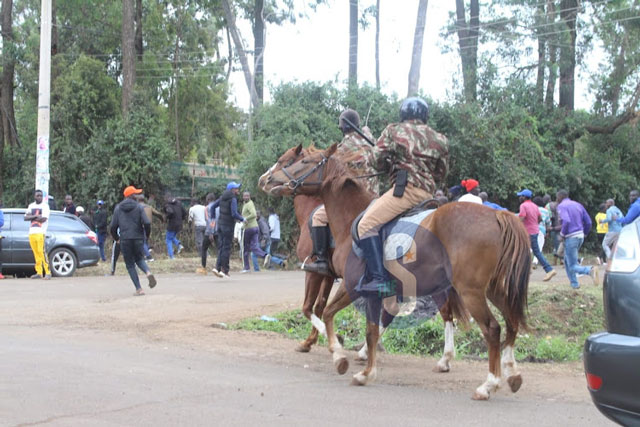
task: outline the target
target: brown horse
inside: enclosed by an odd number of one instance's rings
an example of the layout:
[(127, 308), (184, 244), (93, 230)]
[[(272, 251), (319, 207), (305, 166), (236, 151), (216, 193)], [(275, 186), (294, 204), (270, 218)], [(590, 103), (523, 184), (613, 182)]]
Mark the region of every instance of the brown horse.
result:
[[(499, 387), (502, 369), (513, 393), (521, 387), (522, 379), (515, 362), (513, 348), (519, 327), (526, 327), (526, 311), (530, 260), (529, 238), (519, 219), (511, 213), (496, 211), (481, 205), (461, 202), (445, 205), (420, 223), (420, 227), (434, 234), (445, 248), (452, 268), (452, 284), (455, 291), (450, 294), (449, 304), (452, 311), (460, 321), (465, 322), (467, 311), (474, 318), (481, 329), (489, 350), (489, 373), (486, 381), (476, 389), (473, 398), (485, 400)], [(324, 202), (336, 246), (332, 259), (336, 273), (344, 277), (352, 245), (350, 226), (357, 215), (368, 206), (371, 198), (338, 160), (331, 157), (336, 149), (335, 145), (325, 151), (296, 149), (287, 151), (271, 169), (262, 187), (271, 194), (284, 196), (296, 193), (320, 196)], [(343, 283), (322, 316), (326, 326), (330, 350), (339, 372), (344, 372), (348, 362), (334, 332), (333, 318), (337, 312), (351, 303), (349, 287), (355, 284)], [(378, 322), (367, 320), (366, 338), (369, 356), (366, 368), (354, 376), (352, 383), (362, 385), (375, 378), (376, 347), (379, 336)], [(487, 297), (504, 316), (506, 327), (503, 356), (500, 361), (500, 327), (488, 306)]]
[[(309, 352), (311, 348), (318, 340), (319, 333), (326, 334), (324, 324), (321, 319), (331, 291), (335, 278), (311, 272), (306, 272), (305, 277), (305, 293), (302, 311), (305, 316), (312, 322), (313, 327), (308, 337), (296, 347), (296, 351), (303, 352)], [(294, 196), (294, 209), (300, 232), (296, 247), (296, 254), (299, 260), (303, 260), (312, 255), (312, 243), (310, 233), (307, 224), (309, 217), (314, 209), (322, 204), (322, 200), (315, 196), (301, 195)], [(259, 184), (266, 180), (265, 174), (259, 180)], [(317, 327), (321, 328), (319, 332)]]

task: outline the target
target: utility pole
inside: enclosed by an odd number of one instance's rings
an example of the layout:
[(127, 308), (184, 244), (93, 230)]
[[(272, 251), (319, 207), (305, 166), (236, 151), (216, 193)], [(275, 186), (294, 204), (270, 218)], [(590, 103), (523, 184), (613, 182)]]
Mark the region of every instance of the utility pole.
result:
[(40, 47), (39, 87), (38, 104), (37, 142), (36, 161), (36, 166), (35, 189), (43, 192), (44, 200), (48, 200), (49, 190), (49, 180), (50, 176), (49, 167), (50, 141), (49, 139), (50, 129), (50, 90), (51, 68), (51, 45), (52, 15), (51, 0), (41, 0), (41, 24)]

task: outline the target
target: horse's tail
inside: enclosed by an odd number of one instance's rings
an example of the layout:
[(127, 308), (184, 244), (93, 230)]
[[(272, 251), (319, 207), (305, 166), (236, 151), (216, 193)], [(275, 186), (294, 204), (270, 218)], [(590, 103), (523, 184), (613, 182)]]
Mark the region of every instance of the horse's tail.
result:
[(502, 239), (502, 245), (496, 269), (490, 283), (490, 287), (496, 291), (496, 295), (501, 296), (504, 300), (507, 311), (506, 315), (514, 327), (520, 326), (526, 328), (526, 317), (528, 286), (531, 266), (530, 239), (519, 218), (510, 212), (496, 211), (496, 216), (499, 226)]

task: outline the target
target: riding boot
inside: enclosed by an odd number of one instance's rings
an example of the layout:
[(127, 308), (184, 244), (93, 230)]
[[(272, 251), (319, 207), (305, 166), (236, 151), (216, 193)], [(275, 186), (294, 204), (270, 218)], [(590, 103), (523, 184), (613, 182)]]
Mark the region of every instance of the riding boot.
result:
[(369, 294), (375, 294), (381, 297), (392, 296), (395, 292), (394, 285), (390, 279), (384, 267), (383, 258), (383, 248), (381, 239), (379, 235), (359, 240), (359, 247), (363, 252), (366, 263), (366, 269), (365, 274), (360, 280), (355, 289), (358, 293)]
[(311, 229), (311, 235), (313, 243), (313, 251), (316, 256), (316, 261), (311, 263), (305, 263), (303, 268), (306, 271), (327, 275), (331, 275), (329, 268), (327, 256), (329, 236), (329, 226), (313, 226)]

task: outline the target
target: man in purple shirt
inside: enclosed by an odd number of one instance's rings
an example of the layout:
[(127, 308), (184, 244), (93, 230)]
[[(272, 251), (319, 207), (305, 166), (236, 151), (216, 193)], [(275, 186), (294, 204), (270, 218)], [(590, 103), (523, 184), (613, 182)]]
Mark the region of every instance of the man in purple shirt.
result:
[(518, 193), (520, 204), (519, 215), (530, 237), (530, 243), (533, 254), (538, 260), (543, 267), (546, 273), (546, 274), (542, 281), (548, 281), (556, 275), (556, 271), (550, 265), (542, 253), (538, 243), (539, 225), (541, 218), (541, 214), (538, 208), (538, 206), (531, 201), (532, 191), (528, 189), (524, 189)]
[(580, 286), (577, 280), (577, 274), (589, 275), (592, 279), (594, 284), (598, 284), (598, 272), (596, 266), (586, 267), (578, 264), (578, 252), (591, 228), (592, 224), (590, 217), (583, 205), (570, 199), (569, 194), (567, 190), (559, 190), (557, 193), (557, 212), (562, 225), (560, 233), (565, 245), (564, 265), (572, 288), (578, 289)]

